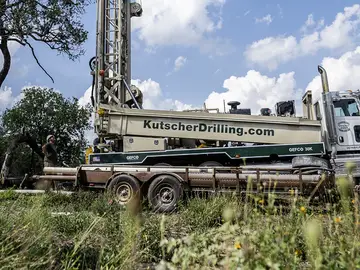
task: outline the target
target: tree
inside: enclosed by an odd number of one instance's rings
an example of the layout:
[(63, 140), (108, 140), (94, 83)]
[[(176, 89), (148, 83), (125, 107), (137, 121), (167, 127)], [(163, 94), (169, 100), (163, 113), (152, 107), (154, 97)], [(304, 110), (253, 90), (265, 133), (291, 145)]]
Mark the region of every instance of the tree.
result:
[(40, 67), (50, 78), (54, 82), (53, 78), (49, 75), (39, 62), (36, 56), (34, 48), (31, 44), (33, 41), (44, 43), (51, 49), (56, 50), (59, 54), (63, 54), (68, 56), (70, 60), (75, 60), (85, 53), (82, 46), (87, 39), (88, 34), (80, 20), (81, 15), (85, 12), (85, 8), (94, 0), (0, 0), (0, 49), (4, 59), (3, 66), (0, 72), (0, 87), (1, 87), (9, 72), (11, 64), (11, 56), (9, 50), (9, 42), (14, 42), (29, 47), (33, 56)]
[[(55, 135), (59, 158), (59, 162), (65, 162), (71, 166), (75, 166), (79, 164), (79, 160), (82, 152), (85, 148), (87, 143), (85, 136), (85, 131), (91, 129), (90, 121), (91, 109), (90, 105), (83, 107), (79, 105), (77, 98), (65, 99), (62, 94), (53, 90), (48, 88), (30, 87), (22, 90), (23, 98), (14, 105), (14, 107), (5, 111), (2, 117), (3, 127), (6, 133), (14, 134), (19, 133), (21, 129), (27, 130), (31, 136), (35, 139), (39, 145), (43, 145), (46, 141), (46, 137), (50, 134)], [(27, 155), (29, 156), (30, 150), (28, 149)]]

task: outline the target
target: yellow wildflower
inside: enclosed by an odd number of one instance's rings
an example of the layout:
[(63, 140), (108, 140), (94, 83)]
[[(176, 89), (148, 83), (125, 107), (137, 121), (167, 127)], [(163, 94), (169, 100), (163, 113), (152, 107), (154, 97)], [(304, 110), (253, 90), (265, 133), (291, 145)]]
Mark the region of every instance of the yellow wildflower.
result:
[(260, 201), (259, 199), (259, 204), (264, 204), (264, 200), (262, 198)]
[(341, 217), (336, 217), (335, 220), (336, 223), (340, 223), (341, 221)]
[(300, 206), (300, 211), (304, 213), (306, 212), (306, 209), (303, 205), (301, 208)]
[(234, 243), (236, 244), (234, 245), (236, 249), (241, 249), (241, 244), (237, 242), (238, 243)]

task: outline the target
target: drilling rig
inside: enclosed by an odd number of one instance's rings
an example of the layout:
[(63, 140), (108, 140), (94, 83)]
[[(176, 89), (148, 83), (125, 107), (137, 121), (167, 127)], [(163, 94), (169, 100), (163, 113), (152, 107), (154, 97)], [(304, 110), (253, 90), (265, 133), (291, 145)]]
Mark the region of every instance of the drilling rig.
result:
[[(102, 148), (107, 140), (113, 141), (112, 151), (108, 152), (93, 153), (89, 155), (89, 163), (76, 168), (44, 168), (45, 175), (32, 176), (33, 180), (73, 181), (75, 186), (91, 188), (105, 188), (116, 194), (120, 203), (126, 203), (138, 192), (147, 197), (154, 208), (164, 211), (172, 211), (184, 192), (202, 189), (215, 191), (225, 187), (243, 193), (249, 178), (256, 180), (253, 186), (274, 187), (273, 180), (277, 181), (277, 192), (287, 193), (291, 189), (298, 189), (300, 194), (314, 194), (313, 189), (319, 189), (324, 180), (333, 179), (331, 175), (346, 175), (344, 163), (350, 159), (357, 165), (353, 173), (355, 184), (359, 184), (360, 144), (360, 126), (359, 121), (360, 91), (330, 91), (325, 69), (318, 65), (318, 71), (321, 76), (323, 90), (318, 100), (313, 100), (311, 91), (306, 92), (302, 100), (305, 117), (295, 117), (295, 106), (293, 101), (281, 101), (276, 104), (276, 115), (271, 115), (267, 107), (261, 111), (261, 115), (252, 115), (246, 110), (237, 109), (239, 102), (230, 102), (231, 110), (227, 113), (209, 113), (205, 111), (172, 111), (143, 109), (143, 93), (131, 83), (131, 17), (141, 17), (143, 12), (141, 4), (124, 0), (97, 0), (97, 23), (96, 56), (89, 61), (93, 78), (91, 101), (95, 111), (94, 127)], [(213, 141), (217, 144), (202, 148), (197, 148), (196, 141)], [(254, 145), (235, 145), (249, 142)], [(255, 167), (248, 167), (250, 160)], [(246, 166), (241, 166), (246, 158)]]
[[(342, 162), (348, 153), (357, 162), (360, 149), (360, 144), (357, 140), (358, 129), (354, 126), (345, 136), (340, 136), (338, 142), (336, 137), (344, 132), (335, 127), (343, 122), (353, 121), (357, 117), (340, 120), (334, 109), (343, 106), (349, 99), (358, 109), (360, 92), (330, 92), (325, 69), (319, 65), (318, 69), (323, 83), (323, 92), (317, 105), (313, 106), (311, 92), (307, 92), (303, 98), (305, 117), (295, 117), (295, 101), (280, 101), (275, 105), (276, 115), (271, 115), (266, 107), (261, 111), (261, 115), (251, 115), (249, 110), (236, 108), (240, 103), (236, 101), (227, 103), (231, 106), (229, 113), (210, 113), (203, 111), (175, 111), (142, 109), (143, 96), (140, 90), (131, 84), (131, 20), (142, 16), (143, 10), (141, 4), (124, 0), (98, 0), (97, 5), (97, 28), (96, 55), (91, 61), (93, 80), (93, 93), (92, 98), (95, 111), (95, 131), (102, 142), (109, 140), (113, 141), (112, 151), (105, 153), (94, 153), (89, 156), (89, 164), (156, 165), (181, 166), (238, 166), (245, 159), (256, 164), (278, 162), (297, 163), (299, 159), (310, 164), (315, 162), (311, 157), (321, 158), (324, 163), (337, 158)], [(199, 141), (216, 142), (204, 148), (199, 148)]]

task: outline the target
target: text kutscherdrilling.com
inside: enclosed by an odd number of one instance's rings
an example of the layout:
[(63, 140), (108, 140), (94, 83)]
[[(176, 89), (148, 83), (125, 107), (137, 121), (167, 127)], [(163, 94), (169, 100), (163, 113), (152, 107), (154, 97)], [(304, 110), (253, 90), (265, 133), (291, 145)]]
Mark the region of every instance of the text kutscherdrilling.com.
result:
[(247, 135), (270, 136), (274, 136), (274, 129), (266, 129), (250, 128), (244, 131), (244, 128), (231, 126), (224, 124), (215, 124), (209, 125), (204, 123), (194, 124), (185, 124), (180, 122), (176, 123), (167, 123), (162, 121), (160, 122), (154, 122), (151, 120), (144, 120), (143, 127), (146, 129), (163, 130), (179, 131), (198, 132), (219, 133), (232, 134), (236, 134), (239, 136)]

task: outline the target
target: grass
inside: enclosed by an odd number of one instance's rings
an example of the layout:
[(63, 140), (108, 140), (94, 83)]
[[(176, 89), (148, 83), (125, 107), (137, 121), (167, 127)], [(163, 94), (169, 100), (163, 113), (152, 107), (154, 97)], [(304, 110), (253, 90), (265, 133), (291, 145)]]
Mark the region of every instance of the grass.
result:
[(122, 209), (105, 195), (93, 193), (81, 193), (70, 195), (47, 194), (39, 196), (16, 194), (10, 191), (0, 194), (0, 269), (146, 269), (152, 262), (159, 269), (354, 269), (360, 268), (360, 233), (359, 200), (347, 192), (349, 183), (348, 179), (340, 179), (339, 186), (341, 197), (340, 203), (321, 208), (309, 207), (305, 201), (294, 195), (287, 209), (275, 205), (272, 199), (266, 201), (262, 198), (246, 203), (230, 196), (218, 196), (207, 199), (194, 198), (184, 206), (180, 206), (177, 214), (164, 215), (143, 211), (140, 217), (132, 215), (130, 211)]

